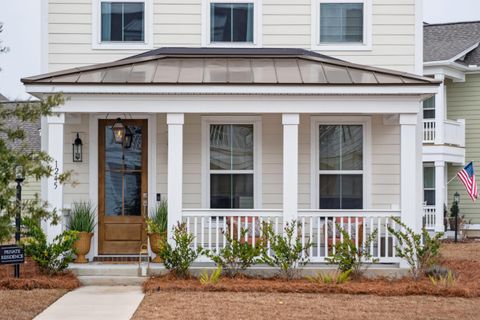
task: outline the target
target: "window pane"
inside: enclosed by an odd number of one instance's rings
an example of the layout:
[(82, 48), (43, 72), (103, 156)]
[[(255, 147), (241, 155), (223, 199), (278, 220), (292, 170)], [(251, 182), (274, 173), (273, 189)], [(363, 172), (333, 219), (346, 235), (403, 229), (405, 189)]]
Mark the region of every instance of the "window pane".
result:
[(210, 170), (231, 170), (231, 150), (232, 148), (231, 125), (210, 125)]
[(253, 125), (232, 125), (232, 170), (253, 170), (253, 160), (254, 134)]
[(141, 207), (141, 173), (124, 173), (124, 215), (129, 216), (140, 216), (142, 208)]
[(341, 180), (341, 196), (342, 198), (341, 209), (359, 209), (363, 208), (363, 179), (362, 175), (342, 175)]
[(129, 170), (142, 170), (142, 127), (138, 126), (133, 126), (129, 125), (128, 127), (131, 131), (133, 135), (131, 144), (130, 148), (124, 148), (125, 168)]
[(340, 175), (320, 175), (320, 209), (340, 209), (340, 205), (341, 201), (340, 196), (340, 192), (341, 188), (340, 183)]
[(341, 126), (337, 126), (321, 125), (319, 128), (319, 141), (320, 143), (319, 150), (320, 170), (340, 170), (340, 157), (341, 149), (340, 151)]
[(101, 41), (109, 42), (110, 41), (140, 42), (144, 41), (144, 3), (114, 2), (101, 2)]
[(342, 137), (341, 141), (342, 147), (341, 146), (342, 154), (342, 161), (341, 170), (362, 170), (363, 166), (363, 127), (360, 125), (346, 125), (341, 127), (342, 129)]
[(424, 174), (424, 188), (435, 188), (435, 168), (432, 166), (424, 166), (423, 170)]
[(435, 190), (424, 190), (424, 203), (425, 201), (427, 205), (435, 205)]
[(253, 3), (242, 3), (238, 4), (222, 3), (211, 3), (211, 42), (253, 42), (254, 15), (254, 7)]
[(435, 107), (435, 96), (432, 97), (428, 99), (423, 101), (423, 108), (426, 109), (434, 109)]
[(320, 3), (320, 43), (340, 43), (363, 42), (363, 3)]
[(105, 216), (118, 216), (122, 215), (122, 202), (123, 204), (122, 195), (123, 177), (122, 173), (118, 172), (105, 171), (105, 186)]
[(226, 209), (241, 208), (246, 209), (253, 208), (253, 174), (212, 174), (210, 178), (210, 207), (213, 208), (228, 208)]
[(433, 109), (424, 109), (423, 112), (423, 118), (426, 119), (435, 119), (435, 110)]

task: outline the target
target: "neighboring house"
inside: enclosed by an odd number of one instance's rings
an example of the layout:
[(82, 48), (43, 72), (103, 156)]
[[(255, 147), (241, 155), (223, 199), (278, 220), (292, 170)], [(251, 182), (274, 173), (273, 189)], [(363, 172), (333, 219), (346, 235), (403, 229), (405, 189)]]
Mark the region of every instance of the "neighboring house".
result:
[[(450, 212), (454, 192), (459, 192), (461, 196), (460, 207), (460, 214), (465, 216), (470, 228), (480, 229), (480, 209), (470, 199), (463, 185), (455, 178), (447, 185), (465, 163), (473, 161), (478, 175), (480, 168), (480, 142), (477, 138), (480, 126), (480, 21), (437, 24), (425, 24), (424, 29), (424, 75), (433, 77), (444, 82), (435, 98), (425, 101), (424, 106), (424, 201), (428, 204), (425, 208), (431, 227), (438, 231), (444, 231), (444, 204)], [(436, 220), (431, 216), (436, 211)]]
[[(322, 262), (330, 245), (340, 236), (334, 224), (341, 224), (359, 243), (375, 230), (379, 233), (371, 247), (381, 262), (399, 262), (392, 248), (394, 241), (386, 227), (395, 225), (390, 218), (395, 215), (415, 230), (420, 230), (422, 217), (422, 127), (421, 102), (438, 91), (439, 81), (412, 74), (421, 72), (422, 17), (414, 1), (351, 0), (347, 1), (244, 1), (89, 1), (73, 4), (56, 0), (49, 4), (49, 73), (23, 79), (28, 92), (39, 97), (61, 91), (69, 98), (56, 115), (48, 118), (42, 134), (46, 140), (46, 149), (53, 157), (59, 170), (74, 170), (77, 186), (55, 184), (54, 177), (48, 180), (47, 199), (54, 207), (66, 208), (75, 200), (91, 200), (98, 209), (98, 221), (90, 257), (110, 255), (135, 255), (145, 241), (144, 218), (159, 199), (168, 198), (169, 226), (183, 220), (196, 238), (195, 244), (214, 249), (224, 245), (223, 231), (249, 227), (251, 242), (262, 221), (271, 221), (279, 231), (285, 222), (296, 220), (302, 224), (302, 240), (315, 243), (310, 252), (312, 262)], [(71, 147), (78, 133), (83, 142), (83, 162), (75, 162)], [(50, 239), (60, 231), (59, 226), (46, 226)]]

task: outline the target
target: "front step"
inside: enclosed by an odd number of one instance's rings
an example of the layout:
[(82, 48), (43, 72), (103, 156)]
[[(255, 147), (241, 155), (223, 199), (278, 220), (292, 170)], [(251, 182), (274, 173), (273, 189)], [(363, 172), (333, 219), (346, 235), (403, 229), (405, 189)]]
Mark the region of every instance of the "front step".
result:
[(78, 278), (80, 282), (83, 286), (133, 286), (142, 285), (147, 278), (146, 277), (130, 276), (79, 276)]
[(139, 269), (138, 264), (114, 264), (92, 263), (86, 264), (72, 264), (68, 267), (72, 272), (78, 276), (107, 276), (134, 277), (138, 277), (138, 271)]

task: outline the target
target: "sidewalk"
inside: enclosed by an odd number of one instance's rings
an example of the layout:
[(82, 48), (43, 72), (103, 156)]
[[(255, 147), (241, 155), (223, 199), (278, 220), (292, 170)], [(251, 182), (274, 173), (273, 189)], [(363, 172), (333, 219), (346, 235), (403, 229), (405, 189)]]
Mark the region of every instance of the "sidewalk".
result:
[(129, 320), (133, 315), (142, 300), (144, 295), (141, 290), (141, 286), (89, 286), (82, 287), (66, 294), (36, 317), (35, 320), (64, 320), (85, 319), (94, 320), (98, 319), (105, 320), (111, 319), (120, 320)]

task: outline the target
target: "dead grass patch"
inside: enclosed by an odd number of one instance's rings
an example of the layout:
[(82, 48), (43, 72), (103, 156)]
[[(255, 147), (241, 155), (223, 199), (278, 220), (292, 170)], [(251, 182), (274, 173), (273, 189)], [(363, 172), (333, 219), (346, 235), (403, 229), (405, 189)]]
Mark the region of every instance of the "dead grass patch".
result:
[(0, 320), (27, 320), (32, 319), (67, 292), (67, 290), (61, 289), (36, 289), (27, 291), (23, 290), (0, 290)]
[(61, 289), (72, 290), (80, 286), (80, 283), (76, 276), (69, 272), (53, 276), (46, 275), (41, 273), (35, 262), (27, 258), (26, 263), (20, 266), (20, 278), (18, 279), (14, 278), (13, 271), (13, 266), (9, 265), (0, 266), (0, 290), (22, 290), (45, 289)]
[(449, 298), (426, 296), (398, 297), (382, 297), (367, 295), (339, 295), (287, 293), (254, 293), (183, 292), (148, 293), (132, 319), (137, 320), (161, 319), (165, 320), (176, 319), (250, 319), (274, 319), (278, 320), (289, 319), (356, 319), (381, 319), (386, 318), (390, 320), (419, 319), (449, 319), (478, 319), (478, 306), (480, 299)]

